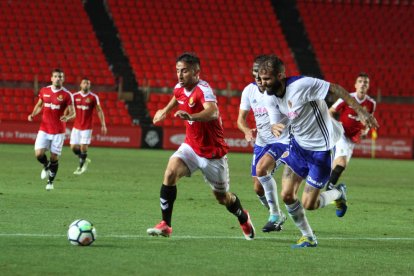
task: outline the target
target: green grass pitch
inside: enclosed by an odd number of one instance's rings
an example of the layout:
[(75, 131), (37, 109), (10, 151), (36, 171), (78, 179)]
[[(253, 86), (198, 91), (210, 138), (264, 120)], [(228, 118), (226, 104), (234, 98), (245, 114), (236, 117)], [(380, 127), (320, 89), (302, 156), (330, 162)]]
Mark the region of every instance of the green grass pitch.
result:
[[(40, 179), (41, 166), (35, 159), (32, 145), (15, 145), (1, 144), (0, 152), (0, 275), (7, 275), (259, 275), (393, 275), (414, 275), (414, 215), (412, 203), (414, 196), (414, 161), (354, 159), (341, 180), (348, 185), (349, 210), (344, 218), (336, 218), (334, 205), (315, 211), (307, 211), (308, 219), (318, 238), (319, 246), (315, 248), (292, 250), (289, 246), (299, 238), (300, 233), (289, 218), (283, 231), (278, 233), (261, 233), (260, 229), (266, 221), (268, 213), (261, 205), (253, 191), (249, 170), (251, 154), (229, 153), (231, 188), (240, 198), (244, 208), (249, 210), (257, 231), (257, 238), (253, 241), (244, 240), (237, 220), (222, 206), (216, 203), (210, 189), (204, 182), (199, 171), (190, 178), (182, 179), (178, 185), (178, 195), (173, 214), (173, 236), (169, 238), (146, 236), (146, 229), (160, 222), (159, 192), (164, 170), (171, 151), (126, 149), (90, 148), (89, 155), (92, 161), (87, 172), (80, 176), (72, 175), (77, 166), (77, 160), (68, 147), (64, 147), (54, 191), (45, 191), (45, 181)], [(77, 218), (89, 219), (96, 226), (98, 237), (93, 246), (81, 247), (70, 245), (66, 238), (66, 232), (69, 224)], [(280, 171), (275, 177), (280, 186)]]

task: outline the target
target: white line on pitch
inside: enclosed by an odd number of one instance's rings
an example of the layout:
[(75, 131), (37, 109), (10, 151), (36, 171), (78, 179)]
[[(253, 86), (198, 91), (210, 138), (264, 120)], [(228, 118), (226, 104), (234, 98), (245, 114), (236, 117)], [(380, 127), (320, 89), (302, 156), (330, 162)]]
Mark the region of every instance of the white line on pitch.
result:
[[(414, 237), (318, 237), (319, 240), (362, 240), (385, 241), (401, 240), (408, 241), (414, 241)], [(19, 233), (0, 233), (0, 237), (16, 237), (20, 236), (25, 237), (66, 237), (66, 235), (58, 234), (41, 234)], [(180, 236), (176, 235), (171, 237), (174, 239), (245, 239), (240, 236)], [(110, 238), (133, 239), (138, 239), (153, 238), (146, 235), (98, 235), (99, 238)], [(261, 239), (274, 240), (291, 240), (293, 237), (255, 237), (259, 240)]]

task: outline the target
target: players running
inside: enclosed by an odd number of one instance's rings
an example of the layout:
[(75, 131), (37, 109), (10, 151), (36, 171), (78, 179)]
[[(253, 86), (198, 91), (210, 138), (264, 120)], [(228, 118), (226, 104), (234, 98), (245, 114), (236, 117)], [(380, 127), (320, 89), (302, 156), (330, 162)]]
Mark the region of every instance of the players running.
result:
[[(355, 110), (363, 123), (368, 127), (378, 127), (377, 120), (353, 99), (345, 89), (338, 85), (314, 78), (300, 76), (292, 77), (286, 77), (284, 64), (277, 56), (272, 55), (259, 65), (259, 75), (266, 90), (265, 104), (270, 117), (279, 112), (286, 115), (290, 121), (290, 130), (292, 134), (288, 151), (283, 154), (280, 160), (285, 164), (282, 180), (282, 190), (281, 195), (290, 216), (302, 233), (302, 237), (291, 247), (296, 248), (317, 246), (317, 239), (306, 218), (305, 209), (312, 210), (324, 207), (335, 199), (337, 203), (336, 213), (339, 218), (344, 215), (347, 209), (346, 200), (346, 185), (339, 185), (334, 189), (320, 193), (322, 188), (328, 183), (331, 171), (335, 144), (341, 136), (343, 129), (337, 122), (330, 117), (327, 106), (324, 100), (329, 92), (342, 99)], [(272, 124), (272, 131), (277, 137), (287, 130), (284, 123)], [(298, 198), (299, 187), (305, 178), (306, 182), (302, 196), (302, 204)]]
[(229, 191), (229, 171), (227, 157), (228, 147), (224, 140), (223, 129), (216, 101), (216, 97), (208, 83), (200, 79), (200, 60), (194, 53), (184, 53), (176, 59), (176, 71), (178, 82), (174, 89), (172, 98), (164, 108), (157, 111), (153, 119), (154, 124), (163, 120), (177, 105), (179, 110), (175, 112), (174, 116), (181, 120), (185, 120), (186, 130), (185, 140), (174, 154), (170, 158), (164, 176), (160, 192), (160, 200), (162, 216), (162, 222), (146, 230), (149, 235), (169, 237), (172, 233), (171, 221), (174, 203), (176, 199), (177, 189), (176, 185), (178, 180), (185, 176), (191, 176), (197, 169), (201, 170), (205, 180), (210, 186), (218, 202), (226, 206), (227, 210), (237, 217), (246, 240), (254, 239), (255, 231), (248, 212), (244, 210), (238, 197)]
[(93, 121), (93, 112), (95, 107), (101, 124), (101, 134), (106, 135), (107, 131), (104, 114), (100, 103), (98, 95), (97, 95), (91, 91), (91, 81), (87, 78), (82, 78), (80, 85), (80, 90), (73, 95), (76, 112), (76, 118), (71, 132), (70, 143), (71, 148), (75, 155), (79, 157), (79, 165), (74, 172), (75, 176), (82, 174), (86, 171), (91, 160), (87, 157), (88, 148), (91, 142)]
[[(41, 174), (41, 179), (49, 178), (46, 187), (47, 192), (55, 188), (53, 183), (57, 173), (59, 165), (58, 161), (61, 154), (65, 136), (66, 124), (68, 120), (73, 119), (76, 115), (73, 103), (73, 96), (68, 90), (63, 87), (64, 77), (64, 72), (60, 69), (53, 69), (51, 77), (51, 85), (41, 89), (38, 96), (39, 98), (32, 112), (28, 117), (28, 121), (32, 122), (34, 117), (40, 113), (43, 109), (42, 119), (35, 143), (35, 155), (37, 159), (43, 166)], [(50, 159), (49, 161), (45, 153), (50, 149)]]
[[(276, 182), (272, 175), (276, 166), (276, 162), (286, 149), (289, 142), (288, 132), (284, 132), (282, 136), (278, 138), (273, 135), (271, 131), (271, 121), (264, 105), (264, 90), (258, 72), (259, 63), (265, 60), (266, 56), (262, 55), (255, 58), (253, 63), (252, 72), (255, 82), (245, 87), (242, 93), (240, 106), (237, 123), (239, 128), (245, 135), (245, 139), (249, 142), (254, 141), (253, 157), (251, 167), (251, 174), (253, 179), (254, 189), (263, 205), (269, 209), (269, 217), (268, 221), (262, 228), (262, 232), (280, 231), (286, 219), (286, 217), (280, 209), (278, 199), (277, 187)], [(255, 118), (256, 128), (250, 128), (246, 119), (251, 109)], [(279, 113), (277, 117), (272, 119), (277, 122), (287, 117)]]
[[(329, 182), (326, 188), (328, 189), (333, 189), (342, 173), (346, 168), (351, 158), (355, 144), (360, 142), (361, 138), (365, 137), (370, 129), (362, 124), (360, 119), (354, 109), (347, 104), (343, 99), (338, 99), (331, 107), (329, 111), (332, 117), (339, 114), (339, 121), (342, 125), (344, 129), (344, 133), (336, 144), (335, 156), (333, 164), (333, 168)], [(369, 76), (365, 73), (360, 73), (356, 79), (355, 86), (356, 92), (351, 93), (350, 96), (352, 97), (371, 114), (374, 114), (376, 108), (376, 104), (375, 100), (368, 96), (367, 93), (369, 88), (370, 82)]]

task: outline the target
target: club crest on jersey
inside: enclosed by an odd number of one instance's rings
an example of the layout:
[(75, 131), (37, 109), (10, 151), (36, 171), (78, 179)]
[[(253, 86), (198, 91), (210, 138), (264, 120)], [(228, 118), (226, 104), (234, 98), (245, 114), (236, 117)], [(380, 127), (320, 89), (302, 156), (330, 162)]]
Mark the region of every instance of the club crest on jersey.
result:
[(188, 102), (188, 106), (190, 107), (194, 107), (195, 105), (195, 103), (193, 97), (191, 97)]
[(91, 101), (88, 97), (85, 101), (86, 103), (90, 103)]
[(289, 156), (289, 151), (285, 151), (282, 155), (281, 158), (285, 158)]
[(58, 101), (63, 101), (63, 96), (61, 95), (60, 94), (57, 98)]

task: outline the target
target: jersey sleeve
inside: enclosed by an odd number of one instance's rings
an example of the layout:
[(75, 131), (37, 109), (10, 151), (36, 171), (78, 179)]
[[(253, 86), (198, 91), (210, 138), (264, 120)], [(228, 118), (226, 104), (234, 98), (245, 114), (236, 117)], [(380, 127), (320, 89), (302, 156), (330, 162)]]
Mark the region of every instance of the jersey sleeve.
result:
[(203, 96), (202, 103), (207, 102), (216, 102), (216, 97), (211, 88), (207, 83), (203, 84), (199, 84), (199, 86), (201, 89), (203, 93)]
[(270, 124), (272, 125), (278, 123), (280, 118), (283, 116), (284, 116), (280, 111), (278, 107), (277, 100), (275, 96), (270, 96), (266, 93), (264, 97), (264, 104), (269, 116)]
[(249, 93), (249, 86), (248, 86), (246, 87), (245, 87), (242, 93), (241, 98), (240, 107), (238, 107), (242, 110), (250, 111), (251, 107), (251, 106), (248, 95)]
[(376, 102), (375, 101), (371, 101), (373, 102), (373, 105), (371, 114), (375, 114), (374, 113), (376, 110)]
[(74, 103), (74, 98), (72, 93), (68, 92), (68, 96), (69, 95), (67, 104), (69, 105), (73, 105)]
[(99, 96), (95, 94), (94, 96), (95, 100), (95, 105), (100, 105), (100, 103)]
[(301, 101), (304, 103), (313, 101), (318, 100), (324, 100), (326, 97), (329, 90), (330, 83), (320, 79), (310, 77), (306, 77), (296, 82), (298, 83), (298, 91), (302, 91), (301, 96)]
[(44, 102), (43, 96), (44, 94), (44, 88), (43, 88), (39, 91), (38, 95), (38, 99), (42, 100)]

